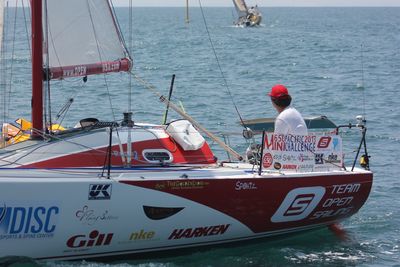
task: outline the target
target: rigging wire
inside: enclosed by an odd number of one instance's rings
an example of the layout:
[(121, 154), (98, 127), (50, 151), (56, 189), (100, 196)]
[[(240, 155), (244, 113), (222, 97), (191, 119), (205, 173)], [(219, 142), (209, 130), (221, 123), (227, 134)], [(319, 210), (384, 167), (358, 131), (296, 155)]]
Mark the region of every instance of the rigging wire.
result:
[[(98, 40), (98, 35), (94, 23), (91, 11), (91, 6), (90, 8), (89, 2), (87, 2), (90, 19), (94, 36), (95, 36), (96, 46), (100, 62), (102, 62), (102, 58), (100, 46)], [(109, 103), (111, 108), (111, 112), (113, 117), (113, 120), (116, 121), (116, 118), (112, 102), (111, 98), (110, 89), (109, 91), (108, 81), (105, 73), (103, 76), (108, 97)]]
[(159, 97), (160, 101), (166, 104), (169, 104), (172, 109), (180, 115), (184, 117), (189, 121), (196, 127), (210, 138), (217, 143), (226, 151), (232, 155), (236, 158), (241, 161), (243, 160), (243, 157), (237, 152), (223, 142), (217, 137), (195, 121), (195, 120), (188, 115), (181, 109), (174, 104), (157, 91), (156, 87), (149, 83), (145, 80), (133, 72), (131, 70), (130, 74), (140, 83), (147, 89)]
[[(25, 30), (28, 42), (28, 50), (30, 54), (30, 58), (32, 58), (31, 44), (30, 41), (28, 27), (28, 22), (25, 9), (26, 9), (25, 6), (24, 2), (26, 1), (22, 0), (22, 7), (23, 13), (25, 24)], [(27, 13), (30, 14), (30, 12)], [(30, 21), (30, 18), (29, 19)]]
[[(44, 115), (45, 125), (48, 124), (48, 127), (45, 127), (45, 131), (49, 131), (51, 133), (52, 124), (51, 107), (51, 96), (50, 83), (50, 79), (46, 79), (46, 81), (45, 86), (47, 90), (44, 90), (45, 94), (44, 101), (45, 99), (45, 106), (44, 104), (45, 110)], [(48, 15), (47, 0), (44, 0), (44, 4), (45, 6), (44, 10), (45, 22), (45, 29), (44, 36), (47, 43), (49, 38), (48, 34), (49, 30), (48, 23)], [(45, 68), (45, 72), (46, 77), (49, 77), (49, 59), (48, 46), (47, 44), (45, 48), (46, 54), (46, 64), (47, 68)]]
[(364, 60), (363, 53), (364, 47), (362, 43), (360, 47), (361, 59), (361, 86), (363, 93), (362, 92), (363, 100), (363, 120), (365, 120), (366, 114), (366, 103), (365, 94), (364, 77)]
[[(46, 25), (46, 47), (47, 51), (46, 74), (48, 78), (49, 76), (49, 69), (50, 65), (49, 60), (49, 48), (50, 42), (53, 49), (54, 56), (62, 70), (62, 66), (58, 51), (57, 51), (53, 35), (51, 29), (47, 26), (47, 22)], [(52, 117), (51, 114), (51, 108), (50, 87), (50, 79), (47, 79), (48, 88), (49, 94), (48, 103), (49, 101), (49, 107), (50, 126), (51, 124)], [(59, 122), (60, 126), (65, 117), (68, 111), (70, 106), (65, 110), (63, 110), (65, 104), (57, 114), (56, 118), (56, 122), (59, 117), (58, 115), (60, 114), (61, 110), (65, 111), (64, 115), (60, 123)], [(64, 89), (64, 81), (66, 80), (61, 80), (60, 85), (62, 89)], [(73, 96), (68, 98), (69, 99), (74, 98), (77, 94), (76, 92)], [(46, 3), (46, 21), (47, 19), (47, 4), (47, 0)], [(63, 90), (62, 90), (63, 92), (67, 90)]]
[[(91, 24), (95, 38), (96, 42), (96, 46), (100, 61), (102, 63), (102, 59), (100, 46), (98, 40), (98, 36), (94, 23), (89, 2), (87, 2), (87, 3)], [(116, 118), (114, 110), (112, 103), (111, 96), (108, 84), (108, 82), (106, 74), (103, 74), (106, 89), (113, 119), (113, 121), (116, 121)], [(118, 129), (116, 129), (120, 151), (121, 153), (121, 159), (124, 165), (126, 165), (127, 160), (123, 154), (123, 149), (121, 140)], [(126, 52), (127, 50), (123, 41), (120, 34), (119, 33), (120, 39), (124, 46), (125, 50)], [(115, 9), (111, 8), (111, 12), (114, 19), (114, 10)], [(116, 29), (120, 32), (120, 28)]]
[[(133, 9), (132, 0), (129, 0), (129, 50), (132, 50), (133, 44), (133, 18)], [(132, 112), (132, 77), (133, 76), (129, 75), (129, 79), (128, 96), (128, 112)]]
[[(62, 69), (63, 67), (55, 44), (54, 39), (52, 32), (50, 28), (46, 26), (46, 37), (47, 59), (47, 63), (46, 68), (47, 76), (49, 76), (49, 45), (51, 45), (53, 50), (54, 56), (57, 61), (58, 65)], [(57, 121), (63, 113), (63, 117), (59, 123), (61, 125), (67, 114), (72, 103), (71, 99), (73, 99), (77, 96), (78, 92), (83, 90), (79, 90), (79, 91), (73, 94), (72, 96), (68, 97), (68, 101), (69, 105), (68, 104), (64, 104), (63, 106), (57, 114), (55, 120)], [(50, 122), (52, 119), (51, 113), (51, 109), (50, 86), (50, 80), (48, 80), (49, 87), (48, 89), (49, 93), (49, 97), (48, 102), (49, 100)], [(60, 79), (60, 85), (62, 89), (64, 89), (64, 82), (72, 82), (67, 80), (62, 79), (61, 81)], [(62, 92), (66, 92), (67, 90), (61, 90)], [(83, 85), (79, 88), (81, 89), (84, 87)], [(79, 82), (83, 80), (79, 79)], [(46, 11), (47, 9), (47, 4), (46, 6)], [(65, 106), (68, 105), (68, 107)]]
[(227, 80), (222, 70), (219, 59), (216, 52), (208, 27), (206, 20), (201, 2), (201, 0), (199, 0), (199, 4), (201, 12), (205, 27), (211, 47), (213, 51), (219, 70), (224, 81), (225, 86), (233, 104), (239, 118), (243, 127), (246, 129), (244, 122), (237, 106), (235, 102), (227, 81)]
[[(124, 37), (121, 33), (122, 33), (121, 27), (116, 15), (115, 9), (112, 1), (109, 1), (111, 7), (112, 17), (113, 20), (118, 30), (118, 36), (122, 45), (123, 45), (124, 51), (124, 52), (129, 59), (131, 59), (131, 57), (128, 49), (127, 48), (126, 43)], [(132, 11), (133, 9), (133, 4), (132, 6)]]
[[(15, 8), (14, 18), (13, 27), (13, 36), (11, 52), (10, 74), (10, 80), (9, 87), (8, 91), (7, 89), (5, 95), (9, 94), (8, 95), (8, 107), (6, 110), (5, 118), (8, 120), (9, 118), (9, 111), (11, 100), (12, 89), (13, 69), (15, 52), (16, 34), (16, 25), (18, 10), (18, 8)], [(16, 5), (18, 5), (18, 0), (16, 1)]]
[(7, 42), (5, 41), (7, 37), (7, 33), (6, 29), (9, 27), (5, 27), (4, 23), (8, 23), (8, 0), (5, 9), (3, 9), (3, 29), (2, 38), (0, 46), (1, 54), (1, 60), (0, 64), (1, 69), (0, 78), (0, 82), (2, 98), (1, 100), (3, 105), (2, 108), (2, 122), (4, 123), (6, 120), (6, 98), (7, 78), (6, 80), (7, 74), (7, 64), (5, 54), (6, 56), (7, 45), (6, 47)]

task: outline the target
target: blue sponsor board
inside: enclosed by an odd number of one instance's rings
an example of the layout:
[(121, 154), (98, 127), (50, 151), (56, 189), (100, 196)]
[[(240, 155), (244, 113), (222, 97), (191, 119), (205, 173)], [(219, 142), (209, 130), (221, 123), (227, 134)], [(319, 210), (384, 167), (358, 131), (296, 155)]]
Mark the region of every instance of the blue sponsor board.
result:
[(59, 207), (55, 206), (12, 206), (7, 206), (4, 204), (0, 209), (0, 240), (7, 239), (17, 239), (40, 238), (48, 238), (53, 237), (57, 224), (58, 215), (60, 211)]

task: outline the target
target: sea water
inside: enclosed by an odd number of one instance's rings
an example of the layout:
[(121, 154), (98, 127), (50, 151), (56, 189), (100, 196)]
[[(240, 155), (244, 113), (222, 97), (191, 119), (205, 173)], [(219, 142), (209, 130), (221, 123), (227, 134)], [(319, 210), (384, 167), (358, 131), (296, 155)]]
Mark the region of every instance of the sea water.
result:
[[(399, 179), (400, 133), (400, 8), (262, 8), (263, 24), (256, 28), (238, 28), (232, 26), (235, 16), (232, 8), (204, 8), (205, 22), (199, 8), (190, 9), (190, 23), (185, 25), (184, 8), (134, 8), (133, 13), (133, 29), (129, 38), (128, 8), (117, 8), (116, 12), (133, 60), (135, 74), (150, 83), (161, 93), (167, 96), (172, 74), (176, 75), (172, 100), (182, 105), (186, 112), (211, 131), (220, 135), (229, 133), (229, 143), (242, 154), (248, 146), (240, 134), (239, 115), (244, 119), (277, 116), (266, 94), (275, 83), (285, 84), (293, 97), (293, 105), (306, 117), (325, 115), (338, 124), (354, 123), (357, 115), (365, 115), (367, 122), (367, 143), (374, 175), (374, 184), (368, 201), (358, 213), (341, 224), (349, 237), (343, 240), (327, 229), (323, 229), (275, 239), (237, 245), (190, 251), (183, 254), (167, 254), (162, 257), (138, 260), (129, 259), (106, 262), (78, 261), (74, 262), (17, 260), (0, 259), (0, 263), (18, 266), (248, 266), (400, 266), (400, 183)], [(104, 120), (122, 119), (122, 112), (132, 109), (134, 121), (141, 122), (161, 123), (165, 108), (154, 95), (134, 78), (132, 89), (128, 90), (129, 80), (123, 73), (98, 77), (89, 77), (86, 83), (79, 78), (53, 83), (51, 94), (51, 107), (53, 119), (71, 97), (74, 101), (67, 113), (61, 113), (58, 121), (69, 127), (84, 117), (94, 117)], [(16, 36), (6, 31), (7, 51), (12, 51), (11, 40), (15, 40), (15, 50), (24, 50), (22, 54), (15, 53), (13, 60), (13, 78), (4, 102), (2, 119), (11, 120), (21, 116), (29, 118), (30, 96), (30, 62), (23, 14), (20, 8), (16, 28)], [(360, 130), (345, 130), (343, 137), (347, 163), (351, 164), (359, 141)], [(213, 144), (216, 155), (222, 159), (228, 157), (217, 145)], [(167, 120), (179, 118), (172, 110)], [(129, 91), (132, 95), (131, 106), (128, 102)], [(6, 23), (13, 26), (12, 20)]]

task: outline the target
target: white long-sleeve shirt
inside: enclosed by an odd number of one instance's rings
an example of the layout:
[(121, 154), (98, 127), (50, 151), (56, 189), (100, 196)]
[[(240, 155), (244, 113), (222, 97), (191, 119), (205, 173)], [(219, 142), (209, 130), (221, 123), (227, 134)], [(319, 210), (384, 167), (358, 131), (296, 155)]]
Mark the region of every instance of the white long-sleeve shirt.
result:
[(274, 133), (279, 134), (305, 135), (309, 134), (308, 133), (307, 127), (304, 120), (301, 115), (294, 107), (290, 106), (288, 106), (278, 115), (275, 121), (275, 128)]

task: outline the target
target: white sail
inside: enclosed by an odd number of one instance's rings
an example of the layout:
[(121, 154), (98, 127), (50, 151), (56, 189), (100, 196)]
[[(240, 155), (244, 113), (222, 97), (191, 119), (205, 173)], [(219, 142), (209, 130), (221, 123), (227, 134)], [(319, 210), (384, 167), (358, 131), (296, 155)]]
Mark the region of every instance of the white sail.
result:
[[(109, 72), (126, 71), (130, 69), (130, 59), (122, 40), (110, 3), (106, 0), (48, 0), (44, 1), (43, 20), (43, 30), (45, 42), (44, 51), (48, 50), (48, 66), (50, 70), (48, 79), (58, 79), (68, 77), (81, 76)], [(47, 60), (45, 55), (44, 59), (45, 65)]]
[(247, 14), (247, 9), (248, 11), (247, 7), (246, 2), (245, 4), (244, 0), (233, 0), (233, 2), (234, 4), (239, 17), (246, 16)]

